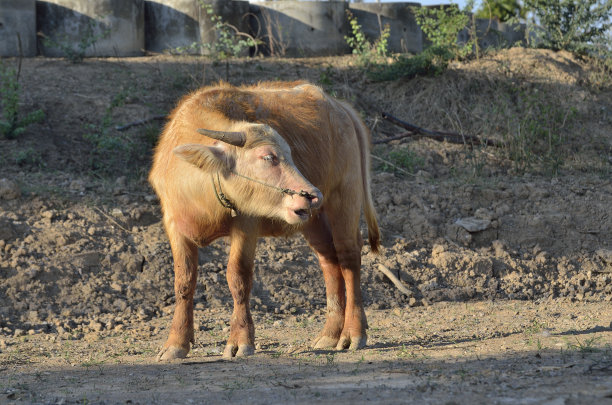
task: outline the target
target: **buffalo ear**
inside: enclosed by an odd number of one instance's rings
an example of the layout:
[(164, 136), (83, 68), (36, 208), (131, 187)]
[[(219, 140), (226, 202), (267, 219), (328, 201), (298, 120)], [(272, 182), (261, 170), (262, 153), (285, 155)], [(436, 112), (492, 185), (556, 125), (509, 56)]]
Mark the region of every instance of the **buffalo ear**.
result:
[(172, 151), (176, 156), (189, 163), (207, 172), (216, 172), (225, 170), (228, 167), (227, 162), (226, 150), (222, 145), (208, 146), (200, 144), (185, 144), (177, 147)]

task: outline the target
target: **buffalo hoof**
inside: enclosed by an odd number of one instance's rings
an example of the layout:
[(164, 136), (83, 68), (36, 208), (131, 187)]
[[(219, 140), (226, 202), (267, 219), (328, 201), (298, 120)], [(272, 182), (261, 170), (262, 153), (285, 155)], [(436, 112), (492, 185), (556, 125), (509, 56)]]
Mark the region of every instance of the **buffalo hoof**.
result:
[(253, 345), (245, 344), (237, 345), (231, 344), (227, 344), (224, 350), (223, 356), (224, 358), (243, 357), (253, 355), (255, 350)]
[(315, 349), (332, 349), (336, 347), (339, 338), (335, 338), (328, 336), (323, 335), (318, 337), (313, 341), (312, 346)]
[(181, 359), (186, 357), (189, 351), (190, 350), (181, 347), (173, 346), (165, 347), (158, 353), (157, 360), (160, 361), (167, 361), (177, 359)]
[(364, 348), (366, 346), (367, 338), (364, 334), (363, 336), (355, 336), (351, 337), (347, 336), (341, 336), (336, 346), (336, 350), (343, 350), (348, 348), (350, 350), (355, 350)]

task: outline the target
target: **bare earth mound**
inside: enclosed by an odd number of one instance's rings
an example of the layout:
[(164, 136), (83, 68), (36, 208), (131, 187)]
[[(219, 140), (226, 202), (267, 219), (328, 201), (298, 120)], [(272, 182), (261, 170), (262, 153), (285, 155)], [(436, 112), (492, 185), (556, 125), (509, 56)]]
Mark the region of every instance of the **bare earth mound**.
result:
[[(0, 140), (0, 403), (12, 401), (27, 403), (141, 403), (249, 401), (258, 403), (379, 401), (385, 403), (612, 403), (612, 93), (610, 75), (568, 54), (515, 48), (486, 56), (482, 60), (456, 64), (440, 77), (372, 83), (353, 67), (351, 58), (235, 60), (217, 67), (205, 59), (161, 56), (129, 59), (90, 59), (76, 66), (60, 59), (24, 59), (20, 75), (22, 111), (44, 110), (46, 121), (31, 126), (17, 140)], [(507, 143), (505, 148), (471, 147), (409, 137), (375, 146), (373, 194), (383, 235), (384, 253), (376, 258), (364, 246), (362, 285), (370, 324), (368, 349), (356, 352), (313, 351), (307, 346), (324, 322), (325, 286), (315, 258), (302, 238), (261, 241), (258, 248), (252, 304), (256, 325), (257, 354), (246, 360), (221, 362), (220, 351), (228, 334), (231, 298), (225, 279), (226, 242), (219, 241), (201, 251), (196, 302), (196, 346), (186, 363), (154, 364), (154, 354), (166, 337), (174, 301), (171, 252), (161, 224), (158, 204), (146, 180), (151, 151), (159, 131), (159, 120), (118, 132), (116, 126), (167, 113), (185, 92), (222, 79), (236, 84), (270, 80), (306, 79), (355, 104), (378, 142), (403, 131), (380, 119), (383, 110), (422, 127), (486, 137)], [(403, 294), (378, 269), (390, 269), (412, 294)]]

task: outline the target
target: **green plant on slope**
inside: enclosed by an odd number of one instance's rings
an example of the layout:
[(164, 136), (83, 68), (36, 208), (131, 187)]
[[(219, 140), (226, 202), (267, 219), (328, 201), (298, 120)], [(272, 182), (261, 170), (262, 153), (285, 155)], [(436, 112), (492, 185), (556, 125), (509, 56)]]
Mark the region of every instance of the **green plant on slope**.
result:
[[(593, 49), (594, 42), (605, 37), (607, 32), (612, 26), (612, 1), (606, 0), (525, 0), (525, 8), (532, 13), (530, 22), (542, 28), (539, 30), (534, 30), (535, 46), (559, 50), (566, 50), (580, 54), (584, 54)], [(611, 44), (606, 47), (610, 50)]]
[(357, 19), (348, 9), (347, 11), (347, 17), (351, 26), (351, 35), (344, 37), (347, 44), (351, 47), (353, 54), (358, 55), (359, 64), (362, 66), (368, 66), (374, 63), (379, 63), (385, 59), (388, 53), (388, 39), (390, 35), (390, 28), (388, 24), (383, 28), (378, 39), (373, 43), (368, 40), (362, 30), (362, 28)]
[(45, 118), (42, 110), (38, 110), (31, 112), (20, 118), (19, 113), (19, 91), (20, 87), (18, 81), (17, 72), (13, 69), (7, 67), (2, 63), (0, 63), (0, 135), (8, 139), (14, 139), (21, 135), (30, 124), (38, 122)]

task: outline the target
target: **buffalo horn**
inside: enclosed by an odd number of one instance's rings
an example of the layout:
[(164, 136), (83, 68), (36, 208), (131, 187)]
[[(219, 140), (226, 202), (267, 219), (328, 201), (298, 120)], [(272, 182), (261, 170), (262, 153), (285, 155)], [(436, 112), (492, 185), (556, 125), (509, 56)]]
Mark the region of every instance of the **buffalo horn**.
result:
[(244, 146), (246, 142), (246, 138), (244, 133), (240, 132), (216, 131), (202, 128), (197, 130), (201, 134), (220, 141), (236, 146), (240, 147)]

